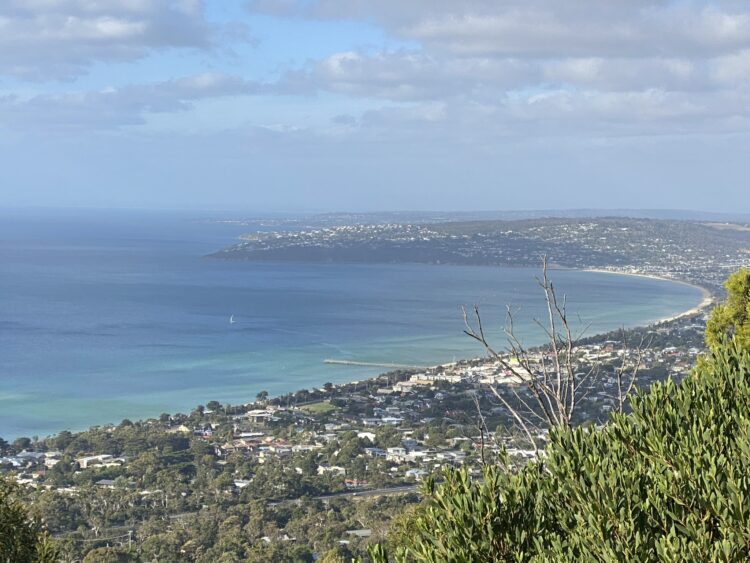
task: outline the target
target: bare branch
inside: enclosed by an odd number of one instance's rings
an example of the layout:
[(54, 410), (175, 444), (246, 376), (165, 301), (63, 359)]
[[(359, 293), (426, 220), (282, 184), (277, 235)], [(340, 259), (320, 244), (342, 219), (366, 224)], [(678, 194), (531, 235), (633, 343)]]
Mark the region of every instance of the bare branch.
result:
[[(515, 314), (511, 307), (507, 306), (505, 332), (507, 347), (503, 354), (489, 343), (479, 307), (475, 304), (470, 314), (462, 308), (466, 334), (481, 344), (489, 356), (509, 375), (522, 385), (521, 391), (511, 387), (509, 392), (500, 393), (496, 387), (490, 386), (491, 392), (508, 411), (536, 449), (536, 441), (532, 432), (543, 427), (568, 426), (572, 423), (579, 404), (596, 387), (591, 384), (603, 374), (600, 362), (589, 363), (580, 358), (581, 349), (577, 343), (590, 326), (586, 325), (580, 330), (574, 329), (568, 317), (567, 295), (558, 296), (556, 288), (550, 278), (547, 256), (542, 256), (542, 275), (536, 279), (543, 293), (546, 307), (546, 320), (533, 319), (548, 341), (542, 346), (529, 351), (515, 332)], [(643, 359), (643, 340), (636, 350), (634, 359), (625, 341), (621, 365), (615, 369), (618, 408), (622, 411), (628, 397), (634, 388), (639, 368)], [(479, 399), (475, 399), (479, 412)]]
[(534, 439), (529, 427), (524, 419), (519, 414), (494, 387), (490, 387), (493, 393), (509, 411), (516, 420), (519, 426), (524, 432), (537, 453), (538, 453), (538, 447), (535, 439)]
[(478, 416), (479, 423), (478, 427), (480, 434), (480, 441), (481, 439), (480, 448), (481, 462), (483, 466), (486, 464), (485, 455), (485, 433), (489, 435), (484, 416), (482, 412), (480, 403), (476, 393), (472, 395), (474, 401)]

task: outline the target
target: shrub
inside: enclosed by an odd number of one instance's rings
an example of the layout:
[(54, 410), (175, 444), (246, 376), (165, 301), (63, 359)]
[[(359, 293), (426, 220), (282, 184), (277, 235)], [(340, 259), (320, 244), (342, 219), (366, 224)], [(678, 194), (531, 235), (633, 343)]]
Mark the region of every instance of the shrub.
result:
[(499, 466), (486, 467), (482, 481), (472, 481), (466, 471), (446, 471), (443, 484), (426, 483), (426, 500), (408, 526), (412, 533), (390, 543), (388, 555), (381, 546), (369, 554), (374, 561), (468, 562), (491, 561), (651, 561), (655, 560), (750, 561), (750, 354), (733, 343), (717, 350), (678, 386), (670, 380), (655, 384), (647, 393), (639, 392), (632, 400), (632, 414), (614, 414), (605, 427), (554, 430), (543, 457), (514, 474)]
[(30, 517), (22, 503), (18, 499), (16, 493), (16, 485), (0, 476), (0, 562), (7, 563), (43, 563), (55, 561), (58, 556), (54, 545), (42, 528), (38, 521)]

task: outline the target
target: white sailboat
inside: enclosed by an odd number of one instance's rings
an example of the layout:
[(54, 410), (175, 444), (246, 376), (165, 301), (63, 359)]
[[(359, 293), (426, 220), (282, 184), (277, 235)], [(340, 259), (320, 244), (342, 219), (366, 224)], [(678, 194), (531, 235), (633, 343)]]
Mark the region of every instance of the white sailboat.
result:
[(230, 324), (235, 324), (236, 321), (234, 319), (234, 315), (231, 315), (229, 321)]

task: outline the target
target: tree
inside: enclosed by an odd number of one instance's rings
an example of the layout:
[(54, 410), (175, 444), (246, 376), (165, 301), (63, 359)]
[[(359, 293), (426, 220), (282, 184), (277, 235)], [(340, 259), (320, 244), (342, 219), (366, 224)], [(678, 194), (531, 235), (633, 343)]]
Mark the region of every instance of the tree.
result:
[(258, 393), (257, 392), (256, 398), (257, 402), (264, 403), (267, 401), (269, 395), (268, 391), (264, 390), (263, 390)]
[(725, 340), (732, 340), (739, 346), (746, 349), (750, 349), (750, 270), (742, 268), (730, 276), (724, 284), (727, 292), (727, 297), (724, 303), (717, 305), (712, 312), (706, 327), (705, 339), (710, 350), (718, 350), (723, 344)]
[(92, 550), (87, 553), (83, 560), (83, 563), (127, 563), (137, 560), (128, 552), (123, 550), (110, 547), (100, 547)]
[(319, 563), (347, 563), (352, 560), (351, 553), (343, 546), (338, 546), (327, 550), (319, 560), (318, 558)]
[(27, 437), (19, 437), (13, 441), (13, 446), (16, 451), (19, 452), (26, 449), (30, 447), (32, 443), (31, 439)]
[(318, 455), (316, 451), (311, 451), (299, 456), (297, 463), (297, 467), (301, 470), (303, 475), (308, 476), (313, 476), (317, 475), (317, 470), (318, 464), (317, 459)]
[(378, 428), (375, 433), (376, 435), (375, 442), (378, 447), (384, 448), (400, 446), (403, 435), (392, 426), (386, 425)]
[(16, 486), (3, 478), (0, 478), (0, 561), (18, 563), (51, 563), (57, 559), (57, 552), (55, 546), (37, 519), (31, 517), (18, 499)]
[(52, 439), (52, 444), (55, 449), (62, 451), (66, 450), (73, 440), (73, 437), (71, 432), (67, 430), (63, 430), (57, 434), (57, 436)]

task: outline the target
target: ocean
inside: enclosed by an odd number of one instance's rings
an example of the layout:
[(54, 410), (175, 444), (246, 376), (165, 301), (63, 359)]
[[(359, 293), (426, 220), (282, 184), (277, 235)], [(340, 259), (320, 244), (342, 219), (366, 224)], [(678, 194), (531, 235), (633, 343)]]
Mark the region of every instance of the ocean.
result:
[[(45, 436), (64, 430), (81, 430), (91, 425), (157, 416), (164, 412), (186, 412), (213, 399), (234, 404), (250, 402), (261, 389), (272, 395), (373, 376), (385, 370), (373, 367), (323, 364), (325, 359), (418, 365), (428, 365), (482, 355), (482, 350), (463, 333), (461, 305), (480, 304), (493, 337), (501, 349), (506, 304), (517, 310), (517, 327), (528, 345), (542, 341), (532, 319), (543, 314), (543, 297), (535, 281), (539, 269), (406, 264), (335, 264), (236, 262), (208, 259), (206, 255), (234, 242), (247, 226), (206, 221), (222, 214), (193, 212), (2, 210), (0, 220), (0, 437)], [(635, 277), (563, 270), (551, 272), (559, 292), (567, 295), (569, 312), (590, 326), (587, 334), (648, 323), (692, 308), (703, 299), (698, 288), (676, 283)]]

